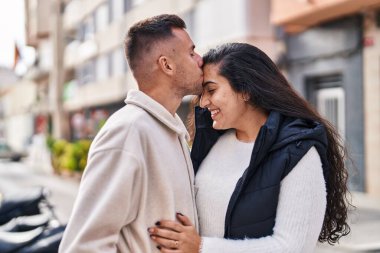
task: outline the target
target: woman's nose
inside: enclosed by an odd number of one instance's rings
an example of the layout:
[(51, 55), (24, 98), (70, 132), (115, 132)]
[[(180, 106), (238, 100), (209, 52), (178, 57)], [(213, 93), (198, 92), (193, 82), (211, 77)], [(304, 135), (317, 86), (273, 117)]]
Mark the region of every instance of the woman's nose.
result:
[(209, 101), (206, 95), (204, 94), (202, 94), (200, 98), (200, 102), (199, 103), (200, 107), (205, 108), (206, 108), (209, 103)]

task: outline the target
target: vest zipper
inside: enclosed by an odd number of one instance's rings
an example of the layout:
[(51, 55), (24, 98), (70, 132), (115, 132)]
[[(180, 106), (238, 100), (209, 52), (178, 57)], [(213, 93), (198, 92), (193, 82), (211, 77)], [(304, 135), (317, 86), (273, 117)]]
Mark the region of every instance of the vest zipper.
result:
[[(234, 196), (236, 191), (236, 196), (233, 200), (231, 197), (232, 202), (228, 205), (225, 222), (225, 229), (224, 238), (228, 239), (230, 235), (231, 225), (231, 216), (232, 214), (238, 199), (241, 194), (241, 192), (245, 185), (247, 181), (247, 176), (249, 169), (250, 171), (251, 164), (250, 164), (241, 177), (238, 182), (234, 192), (232, 196)], [(261, 142), (259, 142), (260, 146), (258, 147), (258, 151), (256, 152), (255, 159), (258, 153), (262, 148), (266, 135), (267, 130), (266, 126), (263, 126), (262, 130), (263, 130), (261, 134), (260, 135), (261, 130), (259, 133), (258, 137), (260, 137)], [(251, 167), (255, 167), (256, 165), (253, 161), (253, 166)], [(252, 159), (254, 157), (251, 157), (251, 161)]]

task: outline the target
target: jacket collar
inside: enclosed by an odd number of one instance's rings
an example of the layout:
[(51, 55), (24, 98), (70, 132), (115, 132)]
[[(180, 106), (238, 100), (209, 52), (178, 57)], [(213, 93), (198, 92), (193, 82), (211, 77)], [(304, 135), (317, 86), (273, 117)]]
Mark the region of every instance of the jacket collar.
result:
[(130, 90), (127, 95), (127, 97), (124, 102), (127, 104), (132, 104), (141, 108), (146, 111), (170, 129), (179, 135), (189, 140), (189, 135), (180, 117), (176, 114), (173, 116), (166, 108), (146, 94), (138, 90)]

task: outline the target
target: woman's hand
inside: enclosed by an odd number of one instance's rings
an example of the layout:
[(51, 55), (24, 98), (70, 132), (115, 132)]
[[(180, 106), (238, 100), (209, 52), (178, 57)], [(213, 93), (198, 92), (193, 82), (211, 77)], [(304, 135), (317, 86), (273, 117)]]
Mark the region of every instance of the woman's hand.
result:
[(148, 229), (151, 238), (154, 242), (158, 244), (157, 248), (164, 253), (199, 253), (201, 238), (194, 227), (189, 218), (177, 212), (177, 219), (183, 224), (173, 221), (163, 220), (156, 223), (156, 227), (152, 227)]

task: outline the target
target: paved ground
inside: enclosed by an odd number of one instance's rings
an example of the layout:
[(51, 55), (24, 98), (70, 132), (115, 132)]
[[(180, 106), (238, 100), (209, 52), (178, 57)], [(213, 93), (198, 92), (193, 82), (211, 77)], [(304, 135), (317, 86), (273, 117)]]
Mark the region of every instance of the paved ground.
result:
[(356, 210), (350, 212), (350, 221), (352, 232), (347, 236), (343, 238), (340, 243), (335, 249), (335, 251), (320, 251), (324, 252), (380, 252), (380, 199), (375, 199), (371, 198), (364, 194), (360, 193), (354, 193), (352, 196), (353, 200), (353, 204), (357, 207)]
[(380, 208), (378, 208), (379, 202), (375, 203), (371, 206), (361, 205), (359, 198), (364, 199), (367, 197), (360, 194), (355, 194), (354, 198), (358, 204), (356, 204), (357, 208), (356, 210), (350, 213), (350, 217), (351, 233), (347, 236), (342, 238), (337, 246), (332, 247), (325, 244), (319, 246), (316, 252), (320, 253), (345, 252), (380, 252)]
[[(43, 174), (32, 170), (22, 163), (13, 163), (4, 161), (0, 161), (0, 192), (26, 190), (30, 187), (35, 186), (46, 186), (52, 193), (50, 199), (56, 209), (57, 216), (63, 223), (67, 223), (78, 188), (79, 182), (77, 179), (59, 177), (54, 175)], [(336, 253), (371, 252), (380, 252), (380, 200), (376, 200), (369, 198), (365, 194), (353, 193), (353, 202), (358, 208), (350, 213), (350, 220), (352, 231), (350, 235), (343, 238), (337, 246), (329, 246), (325, 244), (318, 246), (316, 253)]]

